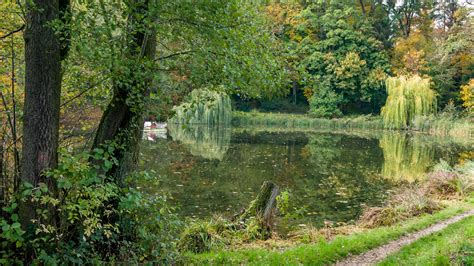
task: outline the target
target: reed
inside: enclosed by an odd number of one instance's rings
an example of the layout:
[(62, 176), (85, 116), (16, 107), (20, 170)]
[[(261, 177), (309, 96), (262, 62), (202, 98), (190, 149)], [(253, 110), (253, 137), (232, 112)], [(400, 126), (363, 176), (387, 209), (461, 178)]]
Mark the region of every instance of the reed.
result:
[(413, 121), (411, 129), (417, 131), (424, 132), (428, 133), (432, 135), (445, 136), (458, 137), (465, 138), (472, 141), (474, 138), (474, 119), (469, 117), (461, 118), (455, 118), (448, 116), (444, 116), (440, 115), (438, 116), (430, 115), (428, 116), (417, 116)]
[(367, 129), (376, 130), (383, 129), (381, 118), (368, 115), (364, 116), (347, 117), (334, 119), (314, 118), (306, 115), (296, 114), (269, 113), (251, 112), (239, 112), (237, 111), (233, 113), (232, 125), (242, 127), (258, 127), (277, 128), (300, 129)]
[(411, 77), (399, 76), (401, 77), (391, 77), (387, 78), (386, 83), (388, 97), (385, 105), (382, 109), (381, 115), (382, 115), (384, 126), (389, 129), (405, 129), (412, 125), (414, 119), (418, 116), (425, 116), (434, 113), (436, 109), (436, 100), (435, 92), (430, 89), (430, 80), (415, 75)]

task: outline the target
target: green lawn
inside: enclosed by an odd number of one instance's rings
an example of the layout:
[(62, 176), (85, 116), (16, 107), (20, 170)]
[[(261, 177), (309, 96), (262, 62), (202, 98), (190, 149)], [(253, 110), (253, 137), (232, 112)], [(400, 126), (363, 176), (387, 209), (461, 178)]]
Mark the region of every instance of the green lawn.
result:
[(432, 215), (425, 215), (411, 219), (393, 226), (373, 229), (360, 233), (356, 233), (345, 236), (338, 236), (333, 240), (328, 242), (323, 240), (318, 243), (300, 245), (283, 251), (262, 249), (246, 249), (235, 251), (223, 250), (202, 254), (189, 254), (185, 255), (185, 263), (198, 265), (221, 264), (237, 264), (266, 265), (295, 265), (299, 264), (312, 265), (323, 265), (337, 261), (352, 254), (359, 254), (398, 238), (404, 234), (422, 229), (441, 220), (444, 220), (462, 212), (472, 207), (472, 204), (456, 204), (448, 207), (439, 212)]
[(397, 253), (390, 256), (378, 265), (448, 265), (452, 264), (461, 265), (474, 265), (474, 218), (472, 216), (463, 220), (451, 225), (439, 232), (423, 238), (403, 248)]

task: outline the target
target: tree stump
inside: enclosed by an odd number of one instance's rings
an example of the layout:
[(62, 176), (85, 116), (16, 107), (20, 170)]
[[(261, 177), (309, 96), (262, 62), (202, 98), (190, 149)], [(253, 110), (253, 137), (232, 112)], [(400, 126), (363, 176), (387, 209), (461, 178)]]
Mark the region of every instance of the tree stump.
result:
[(271, 227), (272, 218), (274, 213), (275, 205), (276, 198), (279, 192), (279, 187), (274, 183), (270, 181), (265, 181), (262, 186), (259, 193), (256, 198), (252, 201), (247, 209), (240, 217), (240, 221), (245, 221), (251, 217), (255, 217), (258, 219), (262, 219), (263, 225), (267, 228), (265, 229), (270, 229)]

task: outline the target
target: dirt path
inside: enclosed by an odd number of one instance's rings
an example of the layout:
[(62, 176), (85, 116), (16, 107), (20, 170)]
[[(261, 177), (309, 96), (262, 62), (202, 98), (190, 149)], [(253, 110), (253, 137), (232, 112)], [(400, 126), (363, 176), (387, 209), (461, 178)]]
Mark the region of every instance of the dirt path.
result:
[(372, 265), (382, 260), (393, 253), (397, 252), (403, 247), (414, 242), (419, 239), (423, 237), (442, 230), (449, 225), (459, 221), (467, 217), (474, 215), (474, 210), (470, 210), (446, 220), (434, 224), (427, 228), (404, 236), (398, 239), (376, 248), (359, 255), (350, 257), (335, 264), (338, 266), (347, 265)]

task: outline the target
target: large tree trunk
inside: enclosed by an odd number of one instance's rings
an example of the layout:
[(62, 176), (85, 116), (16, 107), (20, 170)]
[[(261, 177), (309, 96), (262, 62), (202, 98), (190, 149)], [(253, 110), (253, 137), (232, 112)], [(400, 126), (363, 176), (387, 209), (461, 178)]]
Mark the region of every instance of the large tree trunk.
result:
[(126, 54), (131, 63), (128, 67), (130, 68), (129, 75), (124, 77), (116, 77), (114, 80), (114, 94), (112, 100), (103, 114), (97, 131), (95, 137), (92, 149), (98, 148), (111, 142), (115, 143), (114, 157), (118, 160), (118, 164), (108, 171), (107, 175), (112, 176), (118, 184), (121, 184), (125, 176), (135, 169), (138, 161), (139, 147), (143, 131), (144, 113), (144, 102), (148, 95), (149, 89), (152, 85), (152, 78), (143, 74), (150, 73), (146, 66), (146, 62), (150, 62), (154, 60), (156, 49), (156, 32), (153, 25), (149, 28), (146, 24), (150, 22), (149, 11), (150, 0), (143, 0), (131, 4), (133, 9), (132, 15), (128, 18), (132, 25), (139, 25), (139, 29), (131, 36), (132, 41)]
[[(22, 158), (21, 181), (29, 183), (36, 187), (40, 183), (45, 183), (53, 194), (57, 189), (54, 181), (44, 176), (44, 171), (57, 166), (58, 158), (57, 151), (58, 147), (61, 77), (61, 44), (53, 29), (49, 24), (54, 20), (60, 18), (61, 11), (60, 6), (66, 6), (69, 1), (59, 0), (36, 0), (27, 2), (26, 28), (24, 33), (25, 45), (25, 60), (26, 64), (25, 75), (25, 93)], [(20, 206), (20, 215), (24, 228), (29, 227), (36, 214), (36, 206), (29, 201)], [(55, 225), (57, 221), (53, 209), (49, 223)]]

